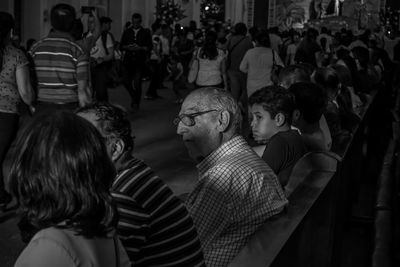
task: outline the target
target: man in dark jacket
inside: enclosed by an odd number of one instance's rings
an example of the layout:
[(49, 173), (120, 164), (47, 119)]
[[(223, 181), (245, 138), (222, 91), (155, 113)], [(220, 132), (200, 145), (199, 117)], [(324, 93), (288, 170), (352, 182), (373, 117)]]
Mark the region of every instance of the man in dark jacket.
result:
[[(143, 70), (145, 67), (146, 61), (152, 48), (152, 40), (150, 31), (141, 26), (142, 18), (140, 14), (134, 13), (132, 16), (132, 26), (125, 30), (122, 35), (121, 42), (121, 50), (126, 52), (123, 61), (123, 83), (131, 97), (131, 107), (134, 111), (139, 108), (142, 92), (142, 85), (141, 83), (143, 74)], [(132, 80), (134, 83), (134, 88), (132, 85)]]

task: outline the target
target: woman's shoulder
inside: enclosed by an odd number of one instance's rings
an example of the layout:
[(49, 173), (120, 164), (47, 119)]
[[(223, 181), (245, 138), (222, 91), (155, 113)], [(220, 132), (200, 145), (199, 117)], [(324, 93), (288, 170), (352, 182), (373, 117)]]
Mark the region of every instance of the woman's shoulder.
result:
[(41, 266), (45, 267), (50, 266), (76, 266), (74, 258), (70, 253), (68, 247), (69, 237), (65, 230), (50, 227), (50, 228), (43, 229), (35, 235), (21, 254), (14, 266)]
[(15, 47), (11, 45), (7, 45), (6, 48), (6, 53), (9, 55), (17, 57), (24, 56), (25, 58), (25, 53), (22, 49), (18, 48)]

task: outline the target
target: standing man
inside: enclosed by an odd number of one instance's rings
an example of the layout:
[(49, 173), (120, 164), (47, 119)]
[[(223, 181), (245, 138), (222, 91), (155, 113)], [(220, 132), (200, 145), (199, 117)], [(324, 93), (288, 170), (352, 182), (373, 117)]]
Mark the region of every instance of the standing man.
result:
[(145, 163), (131, 155), (135, 144), (131, 135), (131, 125), (125, 114), (121, 109), (105, 103), (96, 103), (78, 111), (78, 115), (86, 119), (94, 125), (105, 139), (108, 153), (116, 168), (117, 174), (112, 183), (111, 192), (118, 208), (119, 221), (117, 226), (118, 234), (128, 254), (133, 266), (147, 266), (204, 267), (204, 261), (200, 241), (192, 220), (182, 202), (175, 196), (171, 190)]
[(114, 40), (112, 34), (109, 32), (111, 28), (111, 24), (112, 20), (108, 17), (100, 17), (100, 23), (101, 33), (90, 53), (91, 70), (92, 78), (92, 83), (95, 94), (95, 98), (99, 101), (108, 101), (107, 83), (110, 79), (110, 74), (112, 66), (112, 62), (114, 58)]
[(227, 44), (227, 48), (228, 52), (226, 64), (230, 90), (232, 94), (236, 101), (242, 105), (243, 110), (247, 115), (247, 102), (246, 79), (246, 74), (240, 71), (239, 67), (242, 60), (246, 52), (253, 47), (252, 40), (247, 36), (247, 26), (243, 23), (236, 23), (234, 30), (234, 34), (229, 40)]
[(252, 149), (239, 134), (241, 122), (241, 115), (237, 103), (229, 93), (220, 89), (211, 87), (198, 89), (188, 95), (182, 105), (179, 115), (175, 120), (177, 126), (177, 133), (181, 136), (191, 156), (198, 162), (199, 180), (193, 191), (189, 194), (186, 204), (197, 228), (202, 246), (207, 266), (227, 266), (247, 242), (250, 236), (270, 217), (281, 212), (287, 203), (285, 196), (277, 177), (266, 163), (254, 153)]
[(83, 107), (91, 102), (91, 91), (88, 85), (88, 76), (89, 68), (88, 57), (80, 46), (73, 41), (73, 37), (70, 34), (76, 16), (74, 8), (67, 4), (57, 4), (51, 10), (50, 21), (51, 19), (52, 30), (47, 37), (34, 44), (29, 52), (32, 57), (37, 78), (38, 98), (36, 109), (38, 113), (46, 112), (50, 110), (59, 109), (64, 109), (73, 110), (79, 106)]
[[(132, 26), (123, 32), (121, 40), (121, 50), (125, 52), (123, 63), (123, 81), (124, 85), (131, 97), (131, 108), (134, 110), (138, 109), (140, 104), (142, 92), (142, 81), (143, 71), (145, 68), (146, 61), (148, 58), (152, 49), (152, 39), (150, 31), (141, 27), (142, 19), (141, 14), (135, 13), (132, 16)], [(134, 88), (132, 85), (132, 80), (134, 83)]]

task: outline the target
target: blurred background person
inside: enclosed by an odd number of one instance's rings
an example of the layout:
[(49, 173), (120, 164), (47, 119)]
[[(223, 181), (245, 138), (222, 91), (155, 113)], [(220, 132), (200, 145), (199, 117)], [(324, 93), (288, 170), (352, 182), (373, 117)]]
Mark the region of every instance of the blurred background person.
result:
[(10, 42), (14, 25), (14, 18), (8, 13), (4, 12), (0, 12), (0, 209), (4, 209), (12, 198), (10, 194), (6, 192), (3, 177), (3, 170), (2, 166), (9, 148), (14, 139), (18, 129), (19, 117), (18, 104), (22, 101), (30, 107), (31, 112), (33, 112), (32, 104), (34, 99), (34, 93), (30, 81), (30, 75), (29, 71), (28, 60), (23, 51), (13, 46)]

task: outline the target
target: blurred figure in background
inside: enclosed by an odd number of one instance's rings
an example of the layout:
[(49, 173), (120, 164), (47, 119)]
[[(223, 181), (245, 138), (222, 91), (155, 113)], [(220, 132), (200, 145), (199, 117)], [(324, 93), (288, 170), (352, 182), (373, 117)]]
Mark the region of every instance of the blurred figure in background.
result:
[(5, 189), (2, 165), (8, 150), (16, 135), (18, 129), (19, 117), (19, 112), (18, 107), (21, 100), (29, 106), (31, 112), (35, 111), (32, 106), (34, 99), (34, 93), (30, 82), (29, 62), (23, 51), (11, 45), (11, 38), (14, 25), (14, 18), (8, 13), (4, 12), (0, 12), (0, 210), (5, 208), (12, 198), (10, 194)]

